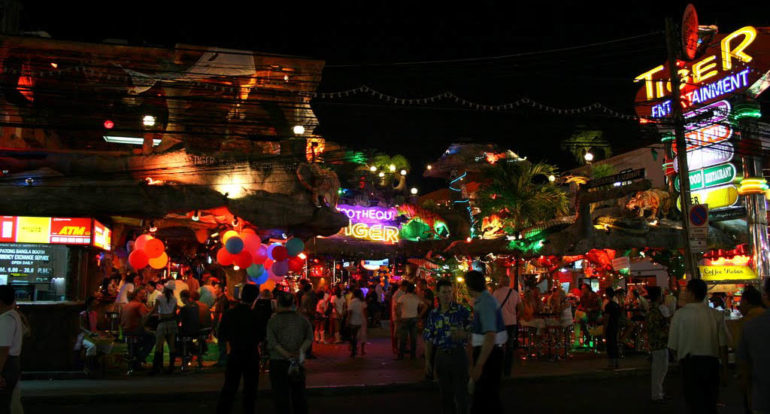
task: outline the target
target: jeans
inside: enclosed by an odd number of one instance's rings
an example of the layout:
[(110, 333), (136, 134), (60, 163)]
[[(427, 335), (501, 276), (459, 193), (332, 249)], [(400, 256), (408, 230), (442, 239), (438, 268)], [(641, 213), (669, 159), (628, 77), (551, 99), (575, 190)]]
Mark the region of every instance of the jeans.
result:
[(659, 400), (664, 398), (663, 383), (668, 370), (668, 349), (652, 350), (651, 353), (652, 360), (651, 369), (651, 398), (654, 400)]
[(409, 318), (403, 319), (399, 322), (399, 336), (400, 342), (399, 353), (399, 357), (403, 357), (406, 352), (406, 341), (407, 335), (409, 335), (410, 341), (410, 355), (412, 358), (416, 358), (417, 338), (416, 339), (417, 332), (417, 318)]
[(719, 387), (719, 361), (716, 357), (704, 356), (689, 356), (680, 360), (682, 374), (683, 390), (688, 412), (693, 413), (717, 413), (717, 403)]
[(518, 325), (507, 325), (506, 328), (508, 335), (508, 340), (505, 346), (504, 352), (503, 369), (503, 375), (507, 377), (511, 375), (515, 355), (515, 351), (518, 347)]
[(243, 379), (243, 412), (247, 414), (254, 413), (256, 400), (259, 375), (260, 356), (258, 350), (248, 352), (231, 352), (227, 357), (227, 363), (225, 373), (225, 381), (218, 400), (217, 407), (217, 414), (231, 413), (234, 400), (242, 377)]
[(350, 341), (349, 339), (351, 350), (351, 356), (357, 356), (358, 335), (361, 325), (351, 325), (349, 326), (350, 330)]
[[(483, 367), (481, 376), (475, 384), (475, 389), (472, 398), (471, 414), (503, 413), (500, 388), (503, 354), (502, 347), (495, 346), (491, 352), (486, 362)], [(482, 347), (473, 347), (473, 354), (474, 364), (477, 360)]]
[(307, 414), (308, 410), (308, 406), (305, 385), (305, 378), (303, 374), (301, 380), (293, 381), (289, 379), (288, 371), (291, 364), (288, 360), (271, 359), (269, 376), (271, 381), (272, 392), (276, 408), (276, 412), (280, 414)]
[(468, 403), (467, 386), (469, 377), (467, 356), (464, 348), (460, 347), (446, 350), (437, 349), (435, 353), (435, 371), (438, 381), (441, 395), (442, 407), (442, 414), (466, 414), (468, 411)]

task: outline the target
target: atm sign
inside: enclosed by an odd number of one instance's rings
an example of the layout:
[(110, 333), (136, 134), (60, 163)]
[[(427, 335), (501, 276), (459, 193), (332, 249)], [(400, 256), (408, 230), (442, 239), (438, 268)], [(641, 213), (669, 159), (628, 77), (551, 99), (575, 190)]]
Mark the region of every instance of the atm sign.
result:
[(91, 243), (91, 218), (51, 218), (51, 226), (50, 243), (77, 244), (82, 244), (87, 245)]

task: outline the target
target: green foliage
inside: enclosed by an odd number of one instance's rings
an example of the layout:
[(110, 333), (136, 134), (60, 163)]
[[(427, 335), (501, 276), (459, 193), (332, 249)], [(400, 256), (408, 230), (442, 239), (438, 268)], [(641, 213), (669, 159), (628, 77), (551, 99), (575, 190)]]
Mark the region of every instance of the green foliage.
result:
[(583, 130), (573, 134), (570, 138), (562, 142), (561, 149), (572, 153), (578, 163), (581, 165), (585, 164), (585, 154), (590, 151), (596, 155), (596, 151), (600, 151), (605, 159), (610, 157), (612, 153), (608, 142), (602, 138), (603, 131), (591, 130)]
[(667, 267), (669, 274), (677, 279), (683, 278), (685, 274), (685, 259), (679, 251), (666, 249), (662, 249), (660, 250), (651, 250), (648, 254), (652, 261), (661, 265)]
[(609, 176), (616, 174), (616, 170), (615, 170), (614, 166), (607, 164), (593, 164), (591, 167), (591, 179), (597, 179)]
[(505, 232), (510, 234), (520, 229), (532, 226), (538, 223), (567, 213), (568, 207), (568, 201), (566, 193), (549, 181), (547, 177), (556, 173), (555, 166), (543, 163), (534, 164), (527, 161), (518, 162), (501, 162), (486, 168), (483, 172), (485, 180), (481, 185), (476, 195), (475, 204), (479, 209), (481, 217), (487, 217), (495, 214), (500, 217)]

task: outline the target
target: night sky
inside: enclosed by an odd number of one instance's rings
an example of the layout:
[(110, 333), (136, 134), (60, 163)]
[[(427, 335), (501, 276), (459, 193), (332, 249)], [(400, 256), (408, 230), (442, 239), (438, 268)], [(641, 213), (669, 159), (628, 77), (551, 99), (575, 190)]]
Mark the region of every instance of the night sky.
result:
[[(348, 2), (250, 2), (248, 6), (208, 1), (205, 8), (192, 2), (174, 7), (155, 2), (102, 2), (87, 6), (72, 7), (78, 3), (24, 1), (23, 30), (45, 30), (57, 39), (93, 41), (119, 37), (137, 45), (171, 46), (175, 43), (190, 43), (312, 57), (327, 61), (319, 91), (336, 91), (367, 85), (388, 94), (414, 99), (448, 91), (480, 104), (500, 104), (526, 97), (554, 107), (572, 108), (599, 102), (623, 114), (633, 115), (633, 97), (639, 86), (632, 81), (635, 76), (665, 61), (666, 55), (663, 33), (665, 16), (680, 20), (686, 2), (672, 1), (566, 2), (565, 6), (553, 1), (517, 2), (476, 1), (457, 4), (395, 0)], [(320, 101), (312, 103), (321, 124), (317, 131), (328, 139), (358, 148), (375, 147), (389, 153), (401, 153), (411, 160), (415, 171), (439, 156), (449, 143), (461, 141), (495, 142), (533, 159), (556, 163), (563, 169), (575, 166), (568, 153), (558, 151), (558, 144), (578, 129), (603, 130), (615, 153), (653, 143), (658, 138), (640, 128), (636, 122), (595, 115), (566, 116), (525, 109), (503, 112), (473, 111), (448, 102), (423, 106), (397, 106), (368, 97)], [(770, 1), (725, 1), (721, 2), (695, 2), (701, 24), (718, 24), (722, 33), (747, 25), (770, 26)], [(405, 62), (465, 59), (562, 49), (628, 38), (634, 39), (563, 51), (502, 58), (427, 64), (392, 64)]]

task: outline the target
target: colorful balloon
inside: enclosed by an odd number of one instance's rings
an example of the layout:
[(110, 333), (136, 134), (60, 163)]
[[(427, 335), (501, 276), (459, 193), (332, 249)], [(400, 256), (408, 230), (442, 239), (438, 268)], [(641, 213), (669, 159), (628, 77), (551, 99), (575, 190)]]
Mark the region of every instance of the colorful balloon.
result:
[(158, 257), (149, 259), (149, 265), (154, 269), (158, 270), (163, 268), (167, 266), (168, 261), (168, 257), (166, 253), (164, 252)]
[(222, 236), (221, 240), (223, 244), (227, 244), (226, 243), (231, 237), (235, 237), (239, 235), (239, 233), (237, 231), (233, 230), (227, 230)]
[(305, 262), (306, 261), (298, 257), (292, 257), (288, 259), (289, 270), (296, 273), (301, 272), (304, 268)]
[(289, 268), (288, 261), (284, 260), (285, 261), (278, 261), (274, 263), (273, 262), (272, 269), (273, 273), (277, 276), (285, 276), (288, 272)]
[(241, 268), (245, 269), (249, 267), (252, 263), (252, 257), (250, 253), (244, 250), (241, 251), (241, 252), (233, 256), (233, 263)]
[(145, 244), (150, 240), (154, 239), (154, 237), (149, 234), (143, 234), (136, 238), (134, 245), (134, 249), (137, 250), (144, 250)]
[(148, 258), (146, 253), (142, 250), (136, 249), (129, 255), (128, 260), (130, 265), (136, 270), (142, 269), (148, 265)]
[(267, 255), (269, 259), (275, 261), (275, 259), (273, 255), (273, 252), (276, 247), (281, 246), (278, 244), (272, 244), (267, 247)]
[(286, 247), (282, 246), (279, 245), (274, 248), (272, 254), (273, 260), (278, 261), (285, 261), (289, 256)]
[(221, 265), (222, 266), (228, 266), (233, 264), (234, 257), (235, 256), (231, 255), (224, 247), (219, 249), (217, 253), (217, 263)]
[(296, 237), (293, 237), (286, 242), (286, 248), (290, 257), (295, 257), (304, 250), (304, 242), (300, 239)]
[(263, 263), (266, 273), (267, 273), (271, 276), (274, 276), (272, 269), (273, 261), (269, 259), (268, 259)]
[(261, 241), (259, 237), (255, 234), (251, 233), (242, 233), (241, 238), (244, 244), (244, 249), (250, 252), (254, 256), (256, 251), (260, 246)]
[(265, 271), (264, 266), (259, 264), (251, 264), (246, 270), (248, 275), (253, 278), (256, 278), (262, 275)]
[(244, 250), (244, 242), (239, 236), (229, 237), (225, 244), (225, 247), (230, 254), (236, 255), (240, 253)]
[(165, 251), (165, 247), (162, 241), (156, 238), (147, 241), (145, 244), (143, 249), (149, 258), (152, 259), (160, 257)]
[(249, 234), (253, 234), (256, 235), (256, 231), (254, 229), (250, 228), (243, 228), (241, 232), (241, 236), (242, 238), (246, 236), (245, 235)]
[[(265, 284), (269, 279), (269, 277), (268, 272), (264, 271), (258, 278), (252, 279), (256, 284), (261, 285)], [(260, 285), (260, 290), (264, 289), (264, 287)]]
[(268, 278), (263, 282), (259, 284), (261, 285), (260, 288), (261, 290), (265, 290), (266, 289), (272, 291), (275, 287), (276, 283)]
[(267, 246), (263, 245), (261, 245), (256, 249), (255, 254), (253, 259), (255, 264), (264, 264), (267, 259), (268, 261), (268, 250)]

